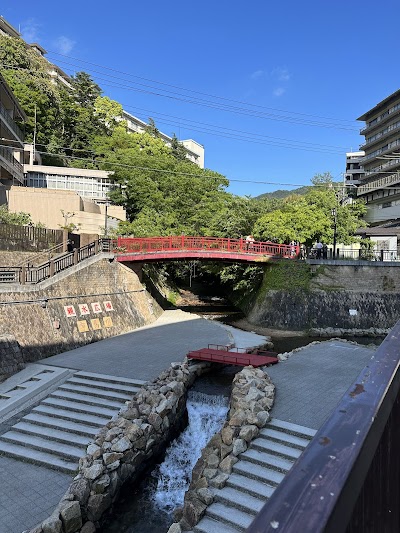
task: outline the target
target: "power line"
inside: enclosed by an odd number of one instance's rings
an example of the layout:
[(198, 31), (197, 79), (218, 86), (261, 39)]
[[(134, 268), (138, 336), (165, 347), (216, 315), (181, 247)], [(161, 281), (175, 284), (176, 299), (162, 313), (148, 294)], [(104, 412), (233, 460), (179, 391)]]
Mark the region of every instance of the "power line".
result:
[[(158, 80), (142, 77), (95, 63), (90, 62), (62, 54), (52, 51), (48, 52), (52, 54), (70, 59), (86, 64), (97, 67), (126, 76), (134, 78), (179, 90), (208, 97), (222, 100), (260, 109), (264, 109), (296, 115), (321, 119), (334, 121), (337, 122), (350, 123), (354, 124), (356, 122), (351, 120), (328, 117), (285, 110), (263, 106), (229, 98), (202, 92), (166, 83)], [(109, 76), (119, 79), (124, 79), (116, 76)], [(65, 64), (70, 66), (72, 64), (64, 61)], [(72, 66), (76, 66), (73, 63)]]

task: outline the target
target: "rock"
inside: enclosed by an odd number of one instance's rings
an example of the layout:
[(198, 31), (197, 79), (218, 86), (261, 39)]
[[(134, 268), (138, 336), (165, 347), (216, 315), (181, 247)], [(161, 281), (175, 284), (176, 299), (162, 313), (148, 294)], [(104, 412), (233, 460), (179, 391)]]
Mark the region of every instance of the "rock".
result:
[(107, 467), (107, 470), (110, 472), (116, 470), (120, 465), (120, 461), (118, 460), (114, 462), (109, 464)]
[(95, 533), (96, 529), (94, 524), (90, 520), (83, 525), (83, 526), (80, 532), (81, 533)]
[(59, 518), (59, 513), (55, 513), (42, 522), (42, 527), (43, 533), (61, 533), (62, 529), (62, 523), (60, 519)]
[(96, 494), (89, 497), (87, 508), (87, 516), (90, 521), (95, 522), (99, 520), (106, 509), (111, 506), (112, 501), (111, 496), (108, 492), (104, 494)]
[(182, 531), (181, 527), (179, 523), (173, 523), (168, 530), (167, 533), (181, 533)]
[(201, 501), (208, 506), (212, 503), (214, 498), (213, 494), (211, 490), (207, 488), (201, 488), (196, 491), (197, 496), (200, 500)]
[(228, 455), (232, 452), (233, 446), (232, 444), (230, 445), (221, 444), (220, 453), (220, 457), (222, 461), (227, 455)]
[(220, 473), (222, 474), (219, 474), (211, 480), (210, 481), (210, 485), (218, 489), (220, 489), (224, 487), (229, 477), (229, 475), (225, 473)]
[(259, 431), (258, 427), (255, 425), (246, 425), (241, 428), (241, 429), (239, 433), (239, 438), (244, 439), (247, 443), (251, 442), (252, 439), (258, 435)]
[(215, 468), (216, 469), (209, 468), (205, 468), (203, 472), (203, 476), (208, 479), (212, 479), (217, 473), (219, 471)]
[(85, 477), (86, 478), (92, 480), (93, 480), (100, 476), (104, 471), (104, 466), (100, 464), (95, 464), (90, 467), (86, 468), (83, 469), (83, 473)]
[(123, 456), (123, 454), (121, 453), (115, 452), (111, 452), (109, 453), (104, 453), (103, 456), (103, 460), (105, 464), (105, 465), (109, 465), (114, 462), (121, 459)]
[(135, 424), (137, 423), (132, 423), (128, 430), (126, 432), (126, 436), (131, 442), (135, 442), (136, 441), (142, 436), (143, 436), (143, 432), (139, 425)]
[(171, 409), (171, 405), (169, 400), (165, 399), (167, 400), (164, 400), (157, 406), (156, 411), (162, 418), (166, 416)]
[(108, 474), (105, 474), (100, 478), (93, 483), (92, 487), (92, 491), (97, 494), (101, 494), (105, 492), (106, 488), (110, 485), (110, 478)]
[(68, 502), (69, 503), (64, 504), (60, 511), (60, 514), (63, 525), (63, 529), (65, 533), (74, 533), (80, 529), (82, 525), (82, 519), (80, 506), (78, 501)]
[(205, 511), (207, 507), (203, 502), (196, 498), (194, 498), (189, 500), (185, 500), (183, 515), (184, 518), (187, 522), (191, 528), (195, 526), (203, 516)]
[(255, 387), (251, 387), (245, 398), (246, 403), (247, 402), (256, 401), (262, 398), (263, 397), (263, 393), (257, 388)]
[(259, 428), (263, 428), (269, 420), (270, 418), (269, 412), (265, 411), (261, 411), (257, 414), (256, 419), (257, 417), (257, 424), (256, 424)]
[(113, 427), (107, 431), (105, 438), (105, 441), (110, 442), (116, 437), (122, 434), (122, 429), (116, 426)]
[(235, 439), (232, 452), (234, 456), (237, 456), (247, 450), (247, 445), (246, 440), (238, 438), (240, 439)]
[(126, 437), (122, 437), (122, 438), (116, 441), (111, 447), (112, 451), (119, 452), (123, 452), (131, 448), (131, 444), (130, 440)]
[(155, 413), (151, 413), (148, 418), (149, 422), (154, 428), (157, 432), (159, 432), (161, 428), (163, 421), (163, 419), (159, 414)]
[(224, 444), (228, 445), (228, 446), (232, 444), (233, 436), (233, 431), (232, 427), (228, 426), (226, 426), (222, 429), (221, 434), (222, 440)]
[(88, 445), (86, 452), (89, 456), (90, 455), (94, 456), (96, 452), (97, 453), (97, 457), (93, 457), (96, 459), (99, 457), (100, 449), (101, 448), (97, 445), (92, 443)]
[(230, 455), (229, 455), (222, 461), (221, 462), (219, 466), (220, 470), (224, 473), (229, 474), (232, 472), (232, 468), (234, 464), (238, 461), (238, 458), (234, 456)]
[(230, 426), (242, 426), (245, 420), (245, 415), (243, 410), (237, 410), (234, 415), (230, 418), (229, 423)]
[[(196, 489), (206, 488), (208, 487), (208, 483), (207, 478), (203, 476), (204, 477), (199, 478), (196, 482), (193, 483), (193, 488)], [(218, 472), (216, 470), (214, 475)]]
[(138, 408), (134, 407), (129, 408), (129, 406), (128, 409), (124, 411), (123, 416), (125, 419), (129, 420), (133, 420), (138, 418), (139, 414)]
[(84, 478), (80, 478), (80, 479), (73, 481), (69, 488), (69, 491), (81, 504), (83, 507), (85, 505), (89, 497), (90, 492), (90, 488), (88, 480)]
[(207, 457), (206, 461), (209, 468), (214, 469), (212, 468), (217, 468), (219, 464), (219, 459), (217, 455), (213, 453)]
[(150, 414), (151, 410), (151, 405), (150, 405), (146, 403), (141, 403), (139, 406), (139, 413), (142, 415), (147, 416)]

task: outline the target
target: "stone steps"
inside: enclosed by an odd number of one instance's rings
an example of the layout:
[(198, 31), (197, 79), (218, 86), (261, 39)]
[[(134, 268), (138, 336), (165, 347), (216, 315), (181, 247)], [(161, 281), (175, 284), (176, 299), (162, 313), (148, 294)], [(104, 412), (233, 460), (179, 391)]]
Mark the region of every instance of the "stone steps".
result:
[(214, 501), (207, 509), (205, 515), (194, 528), (195, 533), (234, 533), (246, 530), (273, 493), (316, 432), (315, 430), (276, 419), (272, 419), (264, 429), (260, 431), (259, 435), (245, 452), (239, 455), (239, 460), (234, 466), (225, 486), (221, 489), (214, 489)]
[(85, 372), (76, 372), (35, 407), (8, 431), (0, 436), (0, 453), (19, 460), (31, 462), (65, 472), (73, 473), (77, 470), (79, 460), (85, 453), (87, 445), (94, 440), (96, 434), (133, 396), (144, 382), (136, 380)]

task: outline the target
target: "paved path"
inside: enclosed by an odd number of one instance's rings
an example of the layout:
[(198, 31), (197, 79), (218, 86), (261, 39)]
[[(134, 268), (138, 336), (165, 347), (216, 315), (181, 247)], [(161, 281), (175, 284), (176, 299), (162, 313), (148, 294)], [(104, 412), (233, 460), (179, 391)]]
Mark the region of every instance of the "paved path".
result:
[[(209, 343), (228, 344), (235, 338), (236, 345), (240, 347), (262, 344), (266, 338), (251, 333), (239, 332), (231, 328), (178, 311), (167, 311), (153, 325), (48, 358), (39, 362), (48, 366), (66, 368), (72, 371), (79, 370), (136, 379), (149, 380), (155, 377), (173, 361), (182, 360), (187, 351), (204, 347)], [(300, 351), (288, 361), (268, 370), (278, 389), (276, 403), (272, 415), (277, 418), (317, 429), (335, 406), (341, 395), (364, 366), (373, 351), (363, 347), (357, 348), (338, 342), (327, 341)], [(20, 533), (46, 518), (69, 486), (71, 479), (70, 475), (0, 456), (0, 533)], [(24, 410), (0, 426), (0, 433), (4, 432), (20, 418), (28, 413), (26, 404)]]

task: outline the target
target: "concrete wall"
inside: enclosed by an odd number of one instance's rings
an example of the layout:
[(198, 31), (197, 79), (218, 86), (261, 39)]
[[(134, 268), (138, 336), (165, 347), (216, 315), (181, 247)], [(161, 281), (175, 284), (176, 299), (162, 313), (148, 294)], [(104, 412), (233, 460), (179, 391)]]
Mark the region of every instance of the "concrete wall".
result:
[[(52, 283), (48, 279), (46, 288), (24, 286), (19, 290), (13, 290), (4, 286), (0, 288), (0, 335), (12, 335), (20, 345), (25, 361), (32, 361), (89, 343), (129, 331), (154, 321), (161, 314), (161, 309), (139, 282), (137, 275), (128, 268), (107, 259), (102, 259), (85, 268), (76, 268), (76, 271)], [(83, 314), (78, 305), (87, 306), (88, 314)], [(92, 304), (98, 304), (99, 313), (94, 310)], [(68, 316), (68, 307), (71, 312), (71, 305), (75, 314)], [(105, 302), (111, 302), (111, 309), (107, 310)]]
[(317, 269), (308, 290), (293, 287), (289, 290), (268, 290), (261, 295), (251, 308), (248, 318), (252, 323), (272, 328), (298, 330), (307, 330), (313, 328), (331, 328), (367, 330), (373, 328), (388, 329), (393, 327), (400, 317), (400, 266), (385, 266), (382, 262), (365, 266), (355, 265), (333, 266), (335, 265), (311, 266)]

